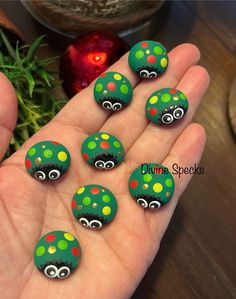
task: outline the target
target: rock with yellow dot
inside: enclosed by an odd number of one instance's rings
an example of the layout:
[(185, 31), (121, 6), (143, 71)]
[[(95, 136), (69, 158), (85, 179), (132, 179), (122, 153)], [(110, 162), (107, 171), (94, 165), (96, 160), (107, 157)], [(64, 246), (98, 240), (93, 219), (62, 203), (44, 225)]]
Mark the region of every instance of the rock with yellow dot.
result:
[(164, 88), (159, 90), (158, 90), (151, 95), (148, 99), (146, 103), (146, 115), (149, 120), (154, 123), (159, 124), (163, 124), (167, 125), (175, 122), (183, 118), (186, 113), (188, 109), (188, 101), (186, 95), (181, 91), (174, 88)]
[(160, 164), (152, 163), (145, 163), (135, 169), (131, 175), (129, 181), (129, 190), (131, 195), (135, 200), (142, 208), (157, 209), (166, 204), (170, 201), (173, 195), (174, 191), (174, 180), (172, 175), (167, 168)]
[(91, 135), (85, 139), (82, 145), (81, 152), (84, 160), (89, 164), (94, 166), (98, 169), (109, 170), (120, 164), (124, 158), (124, 150), (123, 146), (119, 140), (114, 136), (110, 134), (106, 133), (99, 132)]
[(101, 75), (96, 81), (94, 88), (94, 97), (97, 103), (107, 110), (114, 112), (118, 111), (127, 106), (131, 101), (133, 93), (132, 87), (128, 79), (123, 75), (117, 72), (106, 72)]
[(27, 153), (25, 159), (25, 165), (28, 172), (31, 176), (38, 180), (42, 181), (47, 179), (52, 180), (56, 180), (64, 174), (68, 169), (70, 165), (70, 155), (67, 149), (61, 144), (55, 141), (41, 141), (30, 148)]
[(162, 75), (166, 71), (168, 64), (168, 56), (167, 51), (163, 45), (155, 41), (148, 40), (139, 42), (132, 47), (129, 54), (128, 60), (130, 68), (142, 78), (146, 79), (150, 79), (158, 77)]
[(100, 185), (92, 184), (93, 185), (88, 185), (80, 187), (74, 195), (72, 201), (72, 210), (75, 217), (83, 226), (93, 229), (99, 229), (113, 220), (116, 214), (117, 210), (117, 202), (115, 197), (111, 191), (104, 187)]
[(67, 232), (61, 231), (52, 231), (43, 236), (38, 242), (35, 249), (34, 256), (34, 262), (39, 271), (43, 273), (46, 277), (54, 279), (64, 279), (70, 276), (70, 275), (77, 267), (80, 261), (81, 255), (81, 249), (79, 243), (75, 237), (71, 234)]

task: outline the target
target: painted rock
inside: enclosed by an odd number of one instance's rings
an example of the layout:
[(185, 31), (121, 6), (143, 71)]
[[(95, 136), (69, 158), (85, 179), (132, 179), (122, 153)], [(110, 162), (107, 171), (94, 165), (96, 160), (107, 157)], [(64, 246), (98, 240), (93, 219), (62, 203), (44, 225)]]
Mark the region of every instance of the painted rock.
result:
[(68, 170), (70, 163), (70, 155), (67, 149), (61, 144), (55, 141), (41, 141), (30, 148), (26, 154), (25, 163), (26, 168), (29, 174), (36, 179), (42, 181), (47, 179), (52, 180), (56, 180), (61, 176)]
[(104, 109), (112, 111), (119, 111), (130, 103), (133, 94), (133, 90), (131, 85), (128, 79), (123, 75), (117, 72), (108, 72), (102, 74), (97, 80), (94, 87), (94, 97), (97, 103), (101, 105)]
[(167, 168), (160, 164), (152, 163), (145, 163), (135, 169), (131, 175), (129, 181), (129, 190), (131, 195), (139, 205), (143, 208), (157, 209), (166, 204), (170, 201), (174, 192), (174, 180), (172, 175)]
[(103, 169), (108, 170), (113, 168), (122, 162), (124, 158), (124, 149), (121, 143), (117, 138), (110, 134), (106, 133), (95, 133), (86, 138), (83, 143), (81, 151), (84, 159), (87, 163), (94, 166), (98, 169)]
[(148, 99), (146, 103), (146, 115), (149, 120), (154, 123), (159, 124), (170, 124), (182, 118), (186, 113), (188, 109), (188, 102), (187, 98), (184, 93), (176, 89), (170, 88), (165, 88), (157, 91), (152, 94)]
[(142, 41), (136, 44), (131, 48), (128, 59), (129, 64), (130, 68), (142, 78), (149, 79), (157, 77), (161, 75), (166, 71), (168, 64), (168, 58), (167, 51), (163, 45), (155, 41), (148, 40), (146, 41)]
[(77, 267), (80, 261), (81, 255), (81, 251), (80, 246), (76, 238), (71, 234), (67, 232), (61, 231), (54, 231), (48, 233), (41, 238), (37, 244), (35, 250), (34, 255), (34, 259), (35, 265), (41, 273), (50, 278), (55, 278), (64, 279), (68, 277)]
[(72, 202), (72, 210), (75, 217), (83, 226), (88, 227), (94, 229), (98, 229), (107, 224), (113, 220), (116, 214), (117, 210), (117, 202), (114, 195), (111, 191), (102, 186), (93, 184), (94, 185), (88, 185), (80, 187), (74, 195)]

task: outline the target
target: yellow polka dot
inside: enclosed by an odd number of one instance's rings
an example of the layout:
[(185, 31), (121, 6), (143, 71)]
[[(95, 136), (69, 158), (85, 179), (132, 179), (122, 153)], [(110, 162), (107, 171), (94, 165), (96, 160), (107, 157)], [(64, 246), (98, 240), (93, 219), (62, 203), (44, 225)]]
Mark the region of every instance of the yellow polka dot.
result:
[(55, 246), (51, 246), (48, 248), (48, 252), (51, 254), (53, 254), (57, 251), (56, 250)]
[(149, 101), (151, 103), (149, 104), (154, 104), (158, 101), (158, 97), (156, 96), (152, 96)]
[(82, 187), (77, 190), (77, 194), (81, 194), (86, 190), (84, 189), (86, 188)]
[(167, 59), (166, 58), (162, 58), (160, 62), (160, 63), (163, 68), (167, 66)]
[(121, 75), (116, 73), (115, 75), (114, 73), (114, 79), (117, 80), (121, 80), (122, 76)]
[(66, 152), (62, 151), (61, 150), (58, 154), (58, 160), (62, 161), (63, 162), (67, 160), (67, 156)]
[(74, 241), (75, 237), (74, 239), (74, 236), (69, 233), (64, 233), (64, 238), (69, 241)]
[(108, 215), (111, 213), (111, 208), (109, 206), (105, 206), (102, 210), (102, 213), (107, 216)]
[(153, 191), (157, 193), (159, 193), (163, 190), (163, 186), (159, 183), (155, 183), (153, 186)]
[(102, 134), (101, 137), (102, 139), (107, 140), (109, 139), (109, 135), (107, 134)]

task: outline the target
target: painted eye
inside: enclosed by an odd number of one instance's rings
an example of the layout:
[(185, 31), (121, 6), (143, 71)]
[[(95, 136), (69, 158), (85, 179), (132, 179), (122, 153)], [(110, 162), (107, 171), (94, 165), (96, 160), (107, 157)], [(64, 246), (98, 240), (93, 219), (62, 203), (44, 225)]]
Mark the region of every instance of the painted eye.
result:
[(153, 78), (157, 77), (157, 72), (153, 71), (149, 73), (149, 78)]
[(46, 178), (46, 174), (42, 171), (36, 171), (34, 175), (36, 179), (41, 180), (45, 180)]
[(107, 161), (105, 164), (105, 169), (112, 169), (115, 165), (116, 164), (112, 161)]
[(105, 162), (101, 160), (97, 160), (99, 161), (96, 161), (94, 165), (95, 165), (96, 168), (101, 169), (105, 168)]
[(146, 200), (142, 198), (139, 198), (137, 201), (137, 202), (141, 207), (146, 208), (148, 207), (148, 204)]
[(149, 208), (152, 209), (157, 209), (161, 207), (161, 203), (157, 201), (152, 201), (151, 203), (150, 201)]
[(122, 109), (122, 104), (120, 103), (117, 103), (113, 104), (113, 108), (112, 106), (113, 111), (120, 111), (118, 110)]
[(44, 269), (44, 273), (47, 277), (51, 278), (54, 278), (58, 276), (58, 268), (54, 265), (49, 265)]
[(142, 78), (148, 78), (149, 76), (149, 72), (146, 70), (141, 70), (139, 74)]
[(109, 101), (105, 101), (102, 103), (102, 107), (107, 110), (111, 110), (112, 108), (112, 103)]
[(165, 113), (162, 117), (161, 119), (164, 124), (168, 124), (172, 123), (173, 119), (173, 116), (169, 113)]
[(91, 222), (90, 220), (90, 227), (96, 229), (98, 229), (102, 227), (102, 223), (100, 221), (96, 220), (92, 220)]
[(64, 266), (60, 268), (58, 272), (58, 278), (62, 279), (67, 278), (70, 274), (70, 269), (68, 267)]
[(85, 218), (83, 217), (79, 219), (79, 221), (83, 226), (88, 227), (89, 225), (89, 221)]
[(54, 169), (50, 171), (48, 175), (49, 179), (54, 180), (58, 179), (60, 176), (60, 171), (56, 169)]
[(173, 115), (175, 119), (181, 119), (179, 118), (183, 117), (184, 113), (184, 110), (181, 108), (178, 108), (174, 110)]

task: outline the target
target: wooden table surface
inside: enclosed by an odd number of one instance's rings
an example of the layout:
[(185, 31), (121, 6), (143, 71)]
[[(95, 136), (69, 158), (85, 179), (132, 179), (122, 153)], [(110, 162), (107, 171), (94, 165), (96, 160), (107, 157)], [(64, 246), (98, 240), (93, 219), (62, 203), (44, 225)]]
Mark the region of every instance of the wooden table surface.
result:
[[(206, 149), (200, 164), (205, 170), (205, 175), (195, 175), (178, 205), (168, 230), (162, 242), (160, 251), (134, 295), (131, 299), (231, 299), (236, 298), (236, 162), (236, 147), (227, 116), (227, 102), (231, 83), (236, 76), (236, 2), (232, 1), (174, 1), (169, 8), (169, 14), (164, 27), (159, 31), (157, 38), (170, 49), (180, 43), (185, 42), (194, 42), (200, 49), (202, 54), (200, 64), (206, 67), (210, 73), (211, 83), (195, 119), (205, 127), (207, 135)], [(1, 5), (17, 25), (29, 36), (28, 25), (31, 21), (22, 8), (12, 9), (18, 7), (17, 1), (1, 1)], [(34, 30), (32, 25), (30, 33)]]

